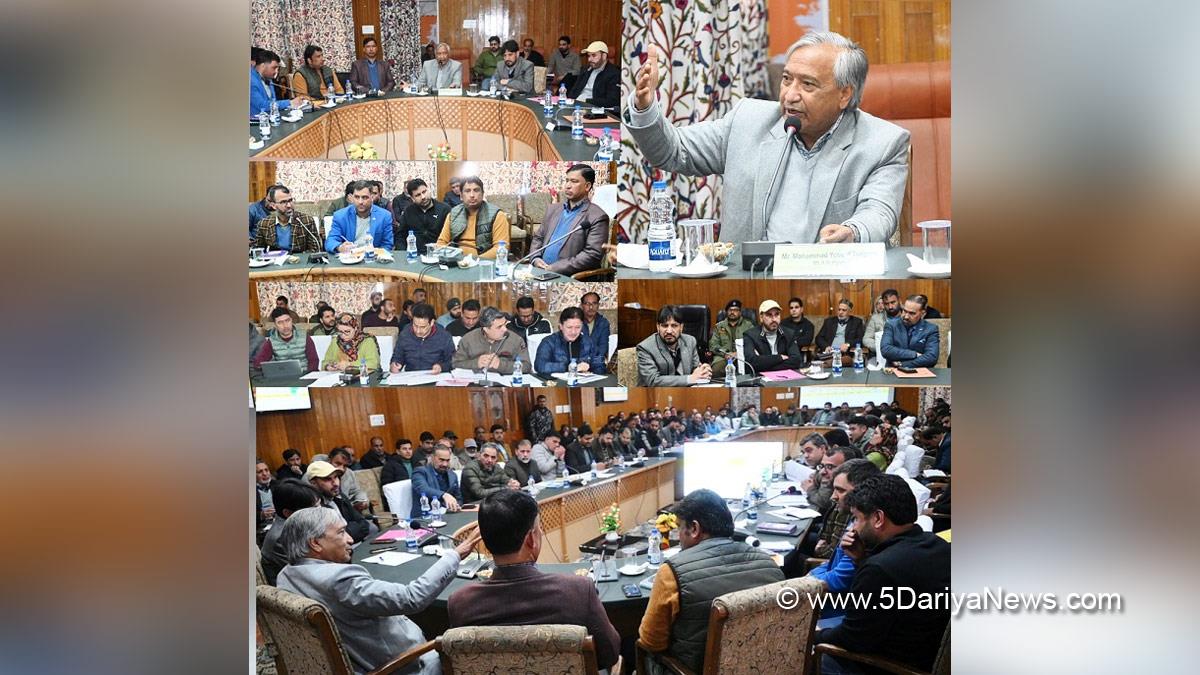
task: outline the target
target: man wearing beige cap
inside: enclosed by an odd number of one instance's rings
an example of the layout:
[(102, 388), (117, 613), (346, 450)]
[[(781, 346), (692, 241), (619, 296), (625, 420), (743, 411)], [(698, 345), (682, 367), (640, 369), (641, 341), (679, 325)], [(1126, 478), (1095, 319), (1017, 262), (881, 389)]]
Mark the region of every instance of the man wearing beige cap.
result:
[(370, 521), (360, 513), (340, 491), (340, 479), (344, 470), (325, 461), (315, 461), (310, 463), (304, 475), (304, 481), (312, 485), (320, 494), (322, 507), (333, 509), (338, 511), (347, 524), (346, 530), (356, 544), (362, 541), (370, 534), (372, 529)]
[(607, 45), (601, 41), (593, 41), (584, 51), (587, 57), (588, 67), (576, 79), (568, 94), (570, 98), (596, 107), (617, 108), (620, 102), (620, 76), (618, 66), (609, 62)]
[(804, 367), (804, 357), (792, 334), (780, 330), (781, 314), (781, 307), (776, 301), (768, 299), (761, 303), (758, 310), (759, 326), (743, 334), (743, 347), (745, 359), (757, 372), (788, 369), (798, 369)]

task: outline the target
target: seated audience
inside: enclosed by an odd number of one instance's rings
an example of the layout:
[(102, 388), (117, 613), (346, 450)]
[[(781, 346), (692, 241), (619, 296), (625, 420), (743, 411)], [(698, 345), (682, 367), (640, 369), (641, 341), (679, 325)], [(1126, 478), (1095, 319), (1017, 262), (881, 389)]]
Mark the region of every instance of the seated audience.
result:
[(462, 204), (461, 191), (463, 183), (463, 178), (455, 176), (450, 178), (449, 183), (449, 189), (443, 197), (443, 201), (452, 208)]
[(458, 317), (449, 323), (447, 329), (451, 336), (456, 337), (462, 337), (479, 326), (479, 319), (481, 310), (481, 306), (478, 300), (473, 299), (469, 299), (461, 305)]
[(639, 386), (648, 387), (686, 386), (710, 379), (712, 374), (711, 365), (701, 362), (697, 348), (696, 339), (682, 331), (683, 317), (675, 305), (665, 305), (659, 311), (656, 318), (657, 329), (655, 333), (638, 344), (636, 349)]
[(363, 318), (362, 327), (401, 328), (401, 318), (396, 309), (396, 305), (394, 300), (390, 298), (385, 298), (382, 303), (378, 312), (370, 314)]
[(447, 609), (450, 627), (473, 625), (527, 625), (550, 624), (580, 625), (586, 628), (595, 645), (597, 666), (602, 669), (611, 668), (619, 657), (620, 637), (609, 620), (592, 580), (571, 574), (543, 573), (537, 567), (543, 536), (538, 514), (538, 504), (530, 495), (514, 490), (500, 490), (484, 498), (480, 508), (478, 522), (483, 541), (493, 556), (495, 569), (490, 579), (480, 583), (465, 585), (450, 596)]
[(571, 38), (568, 34), (559, 37), (557, 50), (551, 53), (547, 68), (547, 72), (553, 76), (552, 87), (557, 96), (559, 86), (565, 82), (569, 90), (581, 68), (580, 55), (571, 48)]
[(451, 335), (445, 328), (436, 324), (432, 306), (421, 302), (412, 308), (412, 321), (400, 331), (395, 343), (390, 360), (390, 372), (395, 373), (405, 370), (418, 371), (431, 370), (434, 374), (451, 371), (452, 359), (455, 349)]
[(275, 476), (276, 480), (283, 480), (289, 478), (302, 478), (308, 466), (303, 464), (301, 455), (299, 451), (293, 448), (288, 448), (282, 454), (284, 462), (276, 471)]
[(273, 585), (277, 583), (278, 573), (288, 564), (286, 551), (282, 545), (283, 524), (291, 515), (300, 510), (320, 505), (320, 496), (316, 489), (299, 479), (291, 478), (273, 482), (272, 490), (272, 500), (277, 505), (269, 527), (265, 533), (260, 549), (263, 572), (268, 584)]
[(885, 325), (879, 353), (891, 364), (907, 368), (932, 367), (936, 365), (939, 355), (939, 332), (937, 327), (925, 320), (927, 300), (924, 295), (911, 295), (904, 301), (898, 318), (888, 320)]
[(602, 208), (590, 200), (596, 173), (588, 164), (575, 164), (568, 168), (564, 178), (562, 192), (563, 202), (549, 205), (541, 225), (533, 235), (529, 248), (533, 254), (532, 265), (567, 276), (602, 267), (603, 245), (609, 240), (610, 218)]
[(347, 368), (352, 366), (356, 368), (364, 366), (371, 372), (380, 369), (380, 358), (378, 344), (374, 336), (362, 332), (359, 328), (357, 319), (349, 313), (342, 313), (336, 320), (337, 336), (331, 341), (321, 362), (321, 370), (345, 372)]
[(515, 40), (508, 40), (503, 44), (501, 61), (497, 64), (494, 75), (497, 79), (498, 86), (509, 92), (528, 95), (534, 92), (534, 65), (520, 55), (519, 46)]
[(714, 378), (724, 378), (729, 356), (736, 356), (736, 341), (742, 338), (747, 331), (751, 330), (754, 326), (742, 313), (742, 302), (737, 299), (732, 299), (727, 302), (724, 311), (725, 317), (717, 322), (712, 330), (708, 346), (713, 355), (711, 364)]
[(324, 240), (319, 238), (317, 225), (312, 217), (295, 211), (295, 200), (286, 186), (275, 185), (268, 188), (267, 199), (271, 202), (272, 212), (257, 223), (253, 246), (278, 250), (282, 249), (293, 253), (310, 252), (320, 252)]
[(900, 316), (901, 305), (898, 291), (892, 288), (883, 290), (876, 304), (882, 305), (881, 311), (873, 312), (867, 321), (864, 331), (864, 347), (875, 353), (880, 347), (876, 341), (876, 333), (883, 331), (887, 322), (892, 319)]
[(331, 93), (341, 96), (344, 92), (342, 85), (336, 77), (332, 69), (325, 62), (323, 51), (320, 47), (311, 44), (305, 47), (303, 54), (304, 64), (293, 73), (292, 80), (292, 87), (295, 93), (306, 96), (314, 100), (323, 100), (329, 97)]
[(527, 341), (530, 335), (550, 334), (552, 330), (548, 321), (539, 312), (535, 311), (533, 298), (525, 294), (517, 299), (515, 307), (515, 312), (509, 325), (509, 329)]
[(370, 181), (360, 180), (350, 185), (352, 204), (336, 211), (325, 241), (325, 250), (331, 253), (348, 252), (356, 248), (371, 246), (389, 251), (393, 249), (393, 229), (391, 212), (374, 204)]
[[(421, 629), (406, 616), (424, 611), (453, 579), (461, 559), (474, 549), (479, 540), (478, 535), (468, 538), (453, 549), (441, 552), (441, 558), (412, 583), (404, 584), (374, 579), (364, 567), (350, 563), (352, 550), (346, 522), (335, 513), (323, 508), (305, 508), (297, 511), (283, 525), (282, 541), (289, 563), (278, 575), (278, 587), (320, 602), (329, 612), (338, 630), (341, 644), (356, 671), (364, 672), (376, 669), (408, 650), (427, 641)], [(440, 673), (440, 661), (435, 650), (422, 655), (412, 671), (427, 674)]]
[(337, 333), (335, 324), (336, 316), (336, 312), (333, 307), (326, 305), (319, 310), (317, 315), (317, 319), (307, 333), (308, 336), (331, 336)]
[(427, 244), (436, 243), (452, 207), (437, 200), (425, 181), (419, 178), (415, 178), (405, 183), (405, 190), (413, 202), (407, 205), (396, 220), (394, 241), (407, 243), (407, 234), (411, 231), (416, 235), (418, 253), (424, 255)]
[[(906, 587), (918, 596), (944, 593), (951, 583), (951, 546), (935, 534), (923, 532), (915, 523), (917, 516), (916, 501), (907, 483), (899, 476), (883, 474), (867, 478), (845, 497), (851, 516), (851, 527), (842, 539), (841, 547), (857, 568), (848, 592), (863, 596), (879, 597), (885, 587)], [(931, 670), (950, 616), (950, 608), (922, 609), (919, 605), (910, 609), (848, 608), (840, 625), (817, 633), (816, 642), (836, 645), (855, 652), (894, 660), (926, 672)], [(822, 674), (862, 672), (857, 665), (824, 655), (821, 662)]]
[(536, 67), (546, 67), (546, 62), (544, 56), (534, 48), (534, 39), (526, 37), (522, 42), (522, 48), (520, 55), (531, 63)]
[(458, 478), (450, 468), (451, 450), (444, 446), (438, 446), (430, 458), (429, 463), (416, 469), (412, 479), (413, 500), (411, 518), (421, 516), (420, 500), (423, 495), (431, 502), (436, 498), (450, 512), (461, 511), (462, 495)]
[(746, 331), (743, 336), (743, 349), (746, 361), (756, 373), (774, 370), (801, 369), (807, 366), (801, 347), (792, 339), (792, 334), (780, 328), (781, 308), (775, 300), (765, 300), (759, 306), (759, 327)]
[(544, 376), (549, 376), (553, 373), (563, 373), (568, 371), (570, 362), (574, 359), (579, 373), (607, 374), (604, 353), (596, 354), (594, 344), (582, 335), (584, 313), (579, 307), (568, 307), (560, 313), (558, 331), (542, 339), (537, 351), (534, 367), (535, 372)]
[(847, 425), (848, 434), (850, 439), (850, 445), (864, 451), (871, 438), (871, 434), (879, 422), (878, 418), (873, 416), (855, 415), (850, 418)]
[(258, 201), (250, 203), (248, 209), (248, 241), (253, 247), (258, 229), (259, 223), (268, 217), (273, 211), (269, 196), (270, 188), (268, 188), (268, 195)]
[(761, 420), (756, 406), (751, 405), (746, 408), (741, 417), (741, 429), (751, 429), (761, 426)]
[(379, 436), (373, 436), (369, 441), (369, 447), (367, 451), (359, 462), (357, 468), (362, 469), (370, 469), (384, 466), (390, 456), (386, 451), (383, 438)]
[(815, 331), (814, 324), (804, 316), (804, 303), (802, 298), (794, 297), (789, 300), (788, 306), (789, 316), (781, 321), (780, 328), (783, 332), (788, 333), (792, 341), (802, 350), (813, 343)]
[(597, 464), (597, 470), (603, 470), (606, 466), (592, 453), (593, 431), (589, 424), (585, 423), (579, 427), (577, 438), (566, 446), (565, 461), (571, 473), (590, 473), (593, 464)]
[(275, 514), (271, 490), (275, 482), (268, 464), (261, 459), (257, 459), (255, 465), (256, 527), (261, 530), (266, 525), (271, 522)]
[(446, 307), (447, 311), (443, 314), (437, 317), (437, 325), (448, 328), (451, 323), (461, 315), (461, 311), (462, 303), (460, 299), (456, 297), (452, 297), (447, 302)]
[(416, 457), (412, 443), (408, 438), (399, 438), (395, 444), (396, 452), (388, 456), (387, 462), (383, 466), (380, 479), (381, 486), (404, 480), (411, 480), (414, 471), (425, 463), (423, 457)]
[(339, 492), (358, 510), (365, 513), (370, 509), (369, 498), (364, 490), (358, 485), (357, 478), (352, 467), (354, 463), (352, 454), (348, 446), (336, 447), (329, 453), (328, 462), (343, 471), (340, 477)]
[(881, 470), (886, 469), (896, 455), (898, 442), (897, 435), (894, 429), (879, 425), (874, 427), (872, 434), (867, 438), (868, 442), (863, 448), (866, 458)]
[(276, 326), (268, 332), (252, 362), (253, 369), (260, 371), (263, 363), (267, 361), (286, 361), (293, 360), (300, 361), (307, 370), (306, 372), (311, 372), (317, 369), (317, 359), (316, 348), (312, 338), (295, 331), (292, 316), (286, 308), (276, 307), (269, 316)]
[(454, 368), (464, 368), (476, 371), (483, 371), (506, 375), (512, 374), (514, 360), (519, 358), (526, 368), (530, 362), (527, 348), (523, 339), (507, 330), (507, 319), (504, 314), (494, 307), (487, 307), (480, 313), (480, 330), (469, 331), (461, 339), (452, 360)]
[(480, 53), (475, 62), (472, 68), (472, 74), (476, 80), (482, 81), (493, 76), (501, 59), (500, 52), (500, 37), (493, 35), (488, 38), (488, 47)]
[(374, 291), (369, 294), (369, 301), (370, 305), (368, 309), (363, 312), (360, 317), (360, 324), (367, 322), (370, 316), (378, 314), (382, 306), (383, 300), (383, 294), (378, 291)]
[(488, 495), (501, 490), (510, 489), (519, 489), (521, 484), (505, 472), (498, 464), (499, 455), (497, 445), (486, 441), (479, 450), (477, 457), (466, 465), (462, 472), (462, 493), (465, 501), (469, 502), (481, 500)]
[(570, 470), (565, 461), (566, 451), (566, 446), (562, 444), (562, 437), (556, 432), (551, 431), (539, 442), (532, 447), (532, 459), (542, 477), (546, 480), (551, 480), (562, 475), (564, 469)]
[(250, 103), (249, 110), (249, 115), (252, 120), (260, 113), (266, 112), (270, 114), (272, 104), (276, 104), (279, 111), (283, 112), (303, 105), (306, 99), (302, 96), (297, 96), (288, 100), (276, 100), (274, 80), (278, 74), (280, 59), (279, 55), (269, 50), (264, 50), (259, 51), (254, 66), (250, 67), (249, 76)]
[(390, 92), (396, 85), (387, 60), (378, 58), (379, 45), (375, 37), (367, 36), (362, 41), (365, 58), (354, 61), (350, 69), (350, 80), (354, 93), (365, 93), (369, 91)]
[(465, 254), (474, 255), (484, 259), (495, 259), (499, 242), (503, 241), (511, 244), (510, 224), (505, 212), (485, 200), (483, 182), (478, 176), (470, 176), (463, 179), (461, 190), (462, 204), (453, 207), (447, 217), (436, 243), (440, 246), (454, 245), (462, 249)]
[[(824, 548), (827, 542), (831, 543), (828, 561), (809, 571), (808, 575), (823, 581), (829, 593), (844, 593), (850, 589), (855, 573), (855, 563), (839, 545), (849, 525), (849, 511), (846, 497), (854, 491), (855, 486), (880, 473), (879, 469), (865, 459), (852, 459), (837, 468), (832, 475), (833, 490), (832, 499), (833, 504), (831, 513), (827, 516), (817, 546), (818, 550)], [(820, 619), (825, 628), (839, 622), (845, 610), (835, 607), (822, 608)]]
[(768, 554), (745, 543), (733, 541), (734, 527), (733, 518), (724, 500), (712, 490), (698, 490), (689, 494), (674, 506), (682, 550), (659, 568), (639, 630), (640, 642), (651, 652), (664, 652), (679, 660), (694, 673), (703, 671), (711, 601), (723, 594), (773, 583), (783, 579), (784, 575)]

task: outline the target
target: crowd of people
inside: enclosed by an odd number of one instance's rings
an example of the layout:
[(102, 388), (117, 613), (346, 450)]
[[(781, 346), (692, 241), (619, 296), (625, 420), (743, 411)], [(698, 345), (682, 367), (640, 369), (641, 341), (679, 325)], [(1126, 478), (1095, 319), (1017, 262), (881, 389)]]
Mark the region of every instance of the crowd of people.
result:
[[(248, 205), (250, 247), (314, 253), (324, 251), (335, 253), (368, 246), (390, 250), (406, 250), (408, 233), (415, 235), (418, 251), (423, 253), (428, 245), (453, 246), (479, 258), (495, 260), (500, 244), (512, 245), (512, 224), (508, 213), (486, 200), (483, 180), (476, 175), (451, 178), (449, 189), (440, 201), (425, 179), (414, 177), (405, 182), (403, 193), (389, 199), (384, 193), (383, 183), (376, 180), (353, 180), (345, 185), (344, 201), (333, 200), (318, 217), (297, 210), (291, 190), (283, 184), (270, 185), (262, 199)], [(601, 266), (610, 230), (610, 219), (605, 211), (591, 200), (596, 177), (594, 169), (586, 164), (574, 164), (565, 171), (557, 202), (549, 204), (540, 226), (530, 236), (528, 261), (536, 267), (567, 276)], [(332, 219), (326, 232), (325, 217)]]
[[(574, 51), (570, 35), (559, 36), (557, 50), (552, 52), (549, 61), (536, 49), (533, 38), (525, 38), (520, 46), (514, 38), (502, 42), (498, 35), (489, 36), (487, 47), (479, 53), (471, 70), (474, 82), (485, 82), (495, 77), (498, 86), (510, 92), (529, 96), (542, 94), (544, 88), (549, 88), (557, 92), (561, 86), (566, 86), (568, 98), (597, 107), (616, 108), (620, 105), (620, 76), (618, 66), (610, 56), (610, 50), (604, 41), (593, 41), (580, 52)], [(547, 67), (545, 82), (537, 82), (534, 67)]]
[[(473, 299), (449, 298), (444, 315), (437, 315), (424, 288), (418, 288), (398, 308), (395, 300), (375, 291), (369, 295), (370, 307), (360, 314), (338, 311), (323, 301), (317, 302), (316, 313), (308, 318), (312, 326), (303, 334), (297, 328), (301, 317), (292, 310), (287, 296), (278, 296), (269, 317), (272, 326), (263, 337), (251, 322), (250, 331), (250, 363), (252, 376), (261, 372), (263, 363), (270, 361), (299, 361), (306, 372), (318, 371), (343, 372), (354, 368), (377, 372), (431, 371), (435, 374), (459, 368), (510, 376), (518, 359), (524, 371), (547, 376), (567, 372), (573, 360), (579, 373), (607, 375), (611, 324), (600, 311), (600, 294), (591, 291), (580, 296), (580, 304), (560, 311), (556, 329), (537, 311), (532, 296), (520, 296), (511, 315)], [(365, 328), (397, 328), (391, 354), (381, 354), (378, 340)], [(317, 353), (314, 336), (332, 337), (323, 355)], [(540, 336), (536, 352), (530, 353), (528, 347), (531, 336)]]
[[(838, 359), (850, 366), (856, 347), (863, 347), (864, 358), (878, 351), (889, 365), (909, 368), (932, 367), (938, 362), (940, 351), (939, 330), (927, 318), (941, 318), (941, 313), (928, 305), (928, 298), (920, 294), (910, 295), (901, 301), (898, 291), (888, 288), (875, 299), (871, 313), (865, 320), (853, 315), (854, 302), (845, 298), (838, 301), (835, 315), (825, 318), (818, 330), (805, 314), (804, 300), (798, 296), (790, 298), (786, 317), (780, 304), (772, 299), (762, 300), (753, 316), (738, 299), (729, 299), (711, 330), (707, 345), (699, 344), (697, 338), (684, 331), (685, 318), (678, 305), (663, 305), (656, 317), (656, 332), (637, 344), (638, 381), (640, 386), (686, 386), (714, 378), (723, 378), (729, 365), (744, 361), (748, 372), (755, 374), (775, 370), (807, 368), (812, 361)], [(739, 339), (742, 344), (742, 355), (736, 353)]]
[[(612, 666), (621, 652), (632, 657), (632, 636), (621, 642), (588, 579), (537, 570), (542, 537), (536, 499), (519, 488), (568, 473), (580, 473), (616, 460), (657, 453), (690, 437), (692, 419), (719, 419), (732, 427), (729, 409), (643, 409), (615, 414), (596, 432), (587, 424), (557, 427), (542, 395), (527, 418), (526, 436), (513, 442), (502, 424), (478, 428), (460, 446), (455, 432), (421, 432), (416, 443), (400, 437), (390, 452), (381, 436), (372, 437), (368, 451), (356, 461), (354, 448), (341, 445), (303, 465), (299, 451), (289, 449), (276, 472), (260, 460), (255, 467), (256, 517), (264, 529), (261, 546), (264, 571), (269, 583), (326, 603), (339, 626), (345, 648), (358, 668), (370, 669), (425, 639), (407, 616), (423, 609), (442, 591), (478, 539), (470, 538), (448, 551), (419, 580), (407, 585), (374, 580), (364, 568), (349, 564), (354, 546), (376, 532), (368, 501), (355, 480), (353, 469), (381, 468), (382, 484), (411, 479), (414, 518), (420, 515), (419, 499), (437, 500), (453, 513), (469, 502), (479, 503), (479, 534), (496, 564), (491, 582), (468, 585), (449, 596), (450, 626), (562, 623), (585, 626), (595, 642), (599, 667)], [(722, 594), (806, 575), (820, 581), (829, 593), (879, 593), (884, 586), (906, 586), (920, 592), (941, 592), (950, 582), (950, 545), (918, 524), (921, 515), (946, 525), (950, 510), (950, 489), (877, 463), (873, 453), (889, 460), (887, 445), (870, 440), (880, 435), (919, 447), (928, 460), (950, 472), (950, 405), (939, 398), (916, 419), (893, 402), (853, 410), (828, 406), (817, 412), (834, 428), (809, 434), (788, 454), (812, 470), (801, 486), (811, 508), (822, 514), (779, 566), (768, 554), (733, 538), (734, 523), (728, 503), (714, 492), (699, 489), (668, 508), (677, 516), (681, 550), (658, 570), (637, 637), (649, 652), (667, 654), (699, 672), (704, 663), (708, 613), (713, 599)], [(948, 610), (859, 609), (851, 604), (844, 609), (822, 609), (815, 641), (890, 659), (927, 671), (933, 663), (948, 619)], [(358, 603), (390, 603), (398, 596), (406, 600), (367, 620), (351, 610)], [(350, 599), (336, 593), (332, 585), (361, 578), (366, 596)], [(853, 663), (825, 655), (821, 672), (858, 673)], [(930, 487), (940, 490), (929, 500)]]

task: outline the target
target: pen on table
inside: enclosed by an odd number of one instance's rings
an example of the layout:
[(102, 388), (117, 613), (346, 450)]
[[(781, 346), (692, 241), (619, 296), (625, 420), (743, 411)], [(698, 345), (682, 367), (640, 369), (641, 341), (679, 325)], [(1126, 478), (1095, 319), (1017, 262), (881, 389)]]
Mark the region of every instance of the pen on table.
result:
[(396, 546), (388, 546), (381, 548), (372, 548), (370, 553), (379, 553), (394, 550), (398, 547)]

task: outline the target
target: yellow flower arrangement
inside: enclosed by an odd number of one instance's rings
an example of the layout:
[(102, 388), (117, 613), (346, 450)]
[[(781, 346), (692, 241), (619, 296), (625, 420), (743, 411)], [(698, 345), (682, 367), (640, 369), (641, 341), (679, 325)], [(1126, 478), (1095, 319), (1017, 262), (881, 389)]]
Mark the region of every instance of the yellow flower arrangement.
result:
[(378, 159), (378, 155), (377, 151), (370, 142), (364, 141), (365, 142), (351, 144), (347, 149), (349, 158), (359, 160)]
[(655, 526), (664, 537), (665, 538), (668, 533), (678, 527), (676, 516), (672, 513), (665, 513), (658, 516), (655, 522)]
[(440, 161), (453, 161), (458, 159), (458, 155), (452, 150), (448, 144), (444, 143), (440, 143), (436, 146), (431, 144), (427, 145), (427, 151), (430, 159)]
[(600, 530), (601, 533), (618, 532), (620, 528), (619, 511), (619, 506), (614, 502), (609, 509), (602, 515)]

